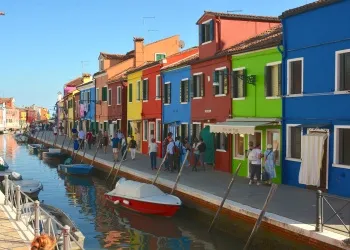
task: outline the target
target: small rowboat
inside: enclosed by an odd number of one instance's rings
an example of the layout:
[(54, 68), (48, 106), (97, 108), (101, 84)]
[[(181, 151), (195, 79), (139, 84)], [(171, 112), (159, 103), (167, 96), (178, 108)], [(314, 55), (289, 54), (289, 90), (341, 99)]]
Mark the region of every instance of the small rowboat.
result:
[[(11, 182), (16, 186), (20, 186), (22, 192), (29, 196), (30, 197), (34, 198), (38, 197), (39, 194), (42, 189), (43, 191), (43, 186), (41, 182), (34, 180), (13, 180), (9, 182)], [(4, 185), (4, 180), (3, 183)]]
[(62, 172), (67, 174), (76, 175), (89, 175), (91, 172), (93, 168), (94, 167), (88, 164), (71, 164), (67, 165), (63, 164), (59, 164), (57, 169), (58, 169), (59, 172)]
[(109, 201), (113, 202), (115, 205), (119, 205), (128, 209), (144, 214), (157, 215), (169, 217), (173, 216), (180, 207), (181, 205), (181, 201), (178, 197), (163, 193), (159, 188), (154, 185), (150, 184), (127, 180), (125, 178), (121, 178), (116, 184), (115, 189), (105, 194), (105, 198)]
[(36, 154), (39, 152), (39, 148), (40, 149), (44, 146), (41, 144), (28, 144), (28, 148), (30, 153), (32, 154)]
[(9, 167), (9, 166), (1, 156), (0, 159), (0, 171), (3, 171), (8, 169)]

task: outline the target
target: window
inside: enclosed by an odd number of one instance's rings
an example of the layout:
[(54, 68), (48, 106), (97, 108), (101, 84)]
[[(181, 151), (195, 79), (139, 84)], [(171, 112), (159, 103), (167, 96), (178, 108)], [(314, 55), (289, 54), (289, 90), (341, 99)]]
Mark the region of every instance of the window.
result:
[(121, 105), (122, 101), (122, 87), (118, 86), (117, 89), (117, 105)]
[(149, 121), (145, 120), (143, 122), (143, 141), (147, 141), (148, 139), (148, 122)]
[(164, 84), (164, 88), (163, 103), (166, 104), (170, 104), (171, 102), (171, 84), (172, 83), (168, 82)]
[(100, 99), (100, 94), (99, 96), (100, 93), (99, 88), (96, 88), (96, 101), (99, 101)]
[(298, 125), (287, 125), (287, 132), (288, 130), (287, 139), (287, 148), (288, 146), (287, 154), (287, 158), (296, 159), (301, 159), (301, 135), (302, 131), (300, 127), (295, 127)]
[(158, 61), (163, 59), (167, 56), (163, 53), (155, 53), (155, 61)]
[(148, 79), (144, 79), (143, 82), (142, 91), (143, 89), (142, 94), (143, 92), (143, 98), (142, 96), (143, 101), (147, 101), (149, 97), (149, 84)]
[(226, 134), (222, 133), (218, 133), (216, 134), (215, 135), (215, 140), (216, 146), (216, 150), (221, 150), (225, 151), (227, 150), (228, 138)]
[(159, 100), (161, 96), (161, 77), (162, 76), (158, 75), (156, 77), (156, 99), (157, 99)]
[(183, 140), (183, 139), (188, 137), (188, 125), (187, 123), (185, 124), (181, 124), (180, 134), (179, 135), (181, 136), (181, 140)]
[(89, 105), (91, 101), (90, 93), (90, 90), (86, 92), (87, 94), (87, 101)]
[(347, 50), (343, 51), (338, 51), (336, 54), (337, 58), (335, 59), (337, 60), (336, 65), (337, 82), (336, 85), (336, 91), (350, 91), (350, 50)]
[(271, 144), (272, 145), (275, 158), (275, 161), (278, 166), (280, 162), (280, 131), (276, 130), (267, 130), (267, 144)]
[(192, 124), (192, 129), (191, 133), (192, 131), (191, 136), (192, 134), (191, 142), (193, 142), (195, 138), (198, 139), (199, 139), (200, 135), (201, 128), (201, 124), (199, 123), (196, 123)]
[(288, 87), (287, 90), (287, 94), (290, 95), (302, 94), (303, 76), (303, 59), (298, 58), (300, 59), (291, 59), (287, 61), (288, 65), (287, 64), (288, 70), (288, 74), (287, 83)]
[(231, 92), (232, 98), (245, 98), (246, 96), (246, 78), (247, 74), (246, 73), (246, 69), (242, 68), (237, 68), (239, 69), (234, 69), (232, 73), (232, 90)]
[(107, 87), (103, 87), (102, 90), (102, 101), (107, 101)]
[(234, 158), (244, 159), (244, 138), (245, 140), (244, 134), (235, 134), (234, 137)]
[(135, 100), (140, 101), (141, 97), (141, 83), (139, 80), (137, 83), (137, 91), (136, 89), (137, 93), (137, 99)]
[(132, 84), (131, 82), (128, 87), (128, 89), (129, 93), (128, 91), (129, 97), (129, 102), (132, 102), (133, 100), (133, 96), (132, 89), (133, 91)]
[(159, 142), (161, 141), (161, 120), (156, 120), (156, 141)]
[(265, 96), (268, 97), (273, 97), (280, 96), (281, 94), (281, 64), (279, 61), (278, 63), (274, 63), (266, 65), (265, 68)]
[(68, 100), (68, 108), (73, 108), (73, 100)]
[(335, 143), (334, 151), (335, 157), (335, 164), (343, 165), (348, 166), (350, 167), (350, 153), (349, 155), (350, 149), (350, 126), (343, 127), (339, 126), (335, 126), (335, 140), (334, 145)]
[(99, 71), (105, 70), (104, 69), (104, 61), (105, 60), (101, 59), (99, 61)]
[(133, 133), (132, 125), (130, 124), (133, 122), (129, 121), (128, 120), (127, 128), (128, 132), (128, 136), (131, 136)]
[(194, 75), (193, 76), (192, 87), (192, 91), (191, 96), (195, 98), (202, 97), (204, 96), (204, 75), (202, 73), (198, 73)]
[(108, 89), (108, 104), (109, 106), (112, 105), (112, 89)]
[(213, 95), (226, 95), (228, 90), (228, 81), (227, 68), (220, 68), (222, 69), (217, 69), (214, 71), (213, 82)]
[(207, 43), (208, 42), (213, 41), (214, 35), (214, 28), (213, 24), (214, 24), (213, 20), (209, 20), (199, 25), (199, 44)]
[(188, 79), (183, 79), (180, 84), (180, 102), (183, 103), (187, 103), (189, 98), (189, 94), (188, 91), (189, 87), (189, 83)]

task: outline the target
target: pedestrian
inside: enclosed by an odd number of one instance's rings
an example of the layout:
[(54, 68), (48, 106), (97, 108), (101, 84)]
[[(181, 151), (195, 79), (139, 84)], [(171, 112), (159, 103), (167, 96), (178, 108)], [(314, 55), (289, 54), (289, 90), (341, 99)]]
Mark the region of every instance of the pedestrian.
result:
[(186, 167), (190, 167), (191, 166), (190, 164), (191, 150), (191, 146), (188, 140), (188, 138), (185, 138), (183, 144), (184, 145), (183, 149), (184, 149), (183, 153), (183, 157), (185, 157), (186, 153), (189, 152), (186, 159), (182, 159), (185, 161), (185, 165)]
[[(249, 148), (246, 152), (246, 157), (249, 158), (248, 155), (249, 157), (250, 152), (254, 149), (254, 145), (252, 141), (249, 141)], [(248, 158), (248, 165), (249, 175), (250, 177), (251, 169), (251, 162)]]
[(117, 132), (117, 137), (121, 140), (123, 136), (123, 134), (119, 128)]
[(157, 169), (157, 161), (156, 157), (158, 149), (158, 146), (154, 138), (152, 138), (150, 143), (148, 147), (149, 147), (149, 153), (151, 161), (151, 168), (152, 170)]
[(119, 138), (118, 138), (116, 133), (112, 139), (111, 138), (112, 144), (112, 148), (114, 157), (114, 161), (118, 161), (119, 149)]
[(200, 143), (199, 141), (198, 149), (200, 157), (199, 158), (200, 163), (203, 168), (204, 172), (205, 170), (205, 157), (206, 145), (203, 139), (204, 138), (200, 138)]
[[(167, 152), (167, 147), (170, 141), (171, 139), (172, 141), (172, 136), (173, 136), (172, 132), (168, 132), (166, 139), (165, 137), (162, 143), (162, 149), (163, 157), (165, 157)], [(169, 170), (168, 158), (166, 157), (164, 162), (165, 168), (165, 170)]]
[(174, 172), (174, 148), (175, 144), (171, 136), (168, 140), (169, 141), (167, 147), (166, 151), (167, 153), (167, 164), (166, 169), (172, 171), (170, 172)]
[(97, 142), (99, 147), (101, 148), (103, 145), (103, 134), (101, 130), (98, 132), (97, 138)]
[(183, 146), (181, 142), (181, 138), (180, 136), (176, 136), (174, 145), (175, 144), (173, 149), (174, 153), (174, 169), (179, 171), (180, 169), (181, 163), (181, 159), (183, 151), (183, 149), (182, 151)]
[(81, 128), (78, 134), (79, 141), (80, 147), (81, 150), (84, 146), (85, 134), (85, 133)]
[(107, 131), (104, 131), (103, 137), (103, 141), (102, 139), (103, 143), (104, 152), (106, 155), (107, 151), (107, 147), (109, 143), (109, 139)]
[(194, 138), (193, 150), (194, 160), (194, 165), (192, 167), (192, 171), (196, 171), (197, 173), (197, 167), (198, 163), (200, 160), (200, 152), (198, 148), (199, 144), (198, 139), (196, 138)]
[(55, 238), (50, 236), (46, 234), (42, 234), (40, 235), (35, 237), (32, 242), (31, 245), (31, 250), (53, 250), (55, 247), (56, 242)]
[(264, 153), (265, 162), (264, 169), (267, 174), (266, 179), (267, 184), (271, 184), (272, 183), (272, 179), (276, 178), (275, 163), (275, 155), (273, 151), (273, 148), (271, 144), (269, 144), (267, 145), (267, 149)]
[(251, 161), (251, 169), (249, 185), (253, 184), (254, 181), (254, 177), (256, 177), (257, 181), (256, 185), (260, 185), (261, 175), (261, 160), (262, 156), (263, 156), (261, 151), (260, 144), (257, 144), (255, 148), (249, 153), (248, 160)]
[(136, 152), (137, 144), (134, 138), (134, 136), (131, 136), (131, 141), (130, 139), (129, 146), (131, 155), (131, 159), (134, 160), (136, 155)]
[(126, 159), (127, 153), (127, 143), (124, 135), (122, 135), (121, 144), (122, 162), (123, 161), (127, 160)]
[(55, 125), (53, 128), (53, 132), (55, 137), (57, 136), (57, 127)]
[(93, 142), (93, 135), (91, 130), (89, 130), (86, 135), (86, 139), (88, 144), (88, 148), (91, 149), (91, 146)]

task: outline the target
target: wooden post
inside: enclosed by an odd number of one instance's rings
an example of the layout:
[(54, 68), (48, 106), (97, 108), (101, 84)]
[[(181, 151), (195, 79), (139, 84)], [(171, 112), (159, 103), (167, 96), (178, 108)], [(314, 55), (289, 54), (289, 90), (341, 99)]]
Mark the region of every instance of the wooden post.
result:
[(278, 186), (276, 184), (272, 184), (266, 200), (264, 204), (263, 208), (256, 222), (249, 238), (244, 248), (244, 250), (245, 250), (249, 249), (251, 242), (252, 244), (253, 239), (257, 232), (260, 226), (265, 213), (267, 208), (268, 203), (270, 202)]
[[(170, 194), (174, 194), (172, 193), (174, 192), (176, 188), (182, 173), (183, 168), (185, 164), (186, 160), (184, 160), (182, 164), (179, 172), (177, 177), (173, 188)], [(187, 159), (189, 152), (188, 150), (185, 155), (185, 158), (183, 159)]]
[(160, 173), (160, 171), (162, 167), (163, 166), (168, 154), (168, 153), (167, 151), (158, 169), (155, 177), (152, 183), (154, 185), (156, 182)]
[(69, 141), (69, 143), (66, 149), (67, 152), (68, 150), (73, 138), (71, 137)]
[(241, 164), (240, 162), (236, 170), (234, 175), (233, 175), (231, 180), (225, 193), (222, 201), (219, 208), (218, 209), (208, 230), (208, 232), (210, 232), (217, 218), (220, 213), (227, 198), (231, 189), (235, 179), (241, 167), (242, 162)]
[(81, 162), (79, 163), (82, 163), (85, 156), (86, 152), (88, 146), (86, 142), (84, 144), (84, 150), (82, 158), (81, 157)]
[(121, 167), (122, 162), (124, 161), (124, 157), (125, 157), (127, 152), (129, 149), (129, 147), (127, 147), (123, 155), (122, 154), (122, 158), (117, 169), (117, 171), (114, 178), (112, 182), (112, 185), (114, 183), (117, 177)]
[(64, 145), (65, 140), (67, 136), (65, 133), (65, 135), (60, 149), (62, 150)]
[(54, 141), (53, 146), (54, 148), (57, 142), (58, 136), (58, 135), (59, 134), (57, 134)]
[(90, 165), (91, 165), (92, 167), (94, 162), (100, 147), (102, 139), (100, 139), (97, 146), (94, 156)]
[[(106, 179), (106, 182), (108, 180), (110, 176), (116, 165), (117, 161), (115, 158), (113, 166), (108, 175)], [(118, 157), (116, 158), (119, 158), (119, 154), (121, 151), (118, 152)]]

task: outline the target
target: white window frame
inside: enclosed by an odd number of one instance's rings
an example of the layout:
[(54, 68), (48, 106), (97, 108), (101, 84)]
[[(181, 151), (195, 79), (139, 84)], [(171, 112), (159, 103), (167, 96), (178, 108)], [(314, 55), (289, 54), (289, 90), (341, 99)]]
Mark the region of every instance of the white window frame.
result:
[[(201, 25), (201, 29), (202, 29), (202, 25), (205, 25), (213, 20), (214, 23), (214, 19), (210, 19), (200, 24)], [(205, 45), (210, 43), (214, 41), (214, 39), (209, 41), (203, 42), (199, 45)]]
[[(296, 58), (288, 59), (287, 62), (287, 97), (296, 97), (303, 96), (304, 84), (304, 57), (298, 57), (300, 58)], [(290, 62), (300, 61), (302, 62), (301, 75), (301, 93), (299, 94), (291, 94), (290, 91), (290, 72)]]
[[(247, 68), (245, 67), (240, 67), (232, 69), (232, 72), (245, 70)], [(236, 101), (237, 100), (244, 100), (247, 98), (245, 97), (238, 97), (237, 98), (233, 98), (231, 99)], [(231, 83), (232, 84), (233, 84), (232, 80)]]
[[(282, 61), (274, 61), (276, 62), (271, 62), (266, 64), (267, 68), (268, 67), (274, 66), (282, 64)], [(270, 97), (265, 97), (267, 100), (278, 99), (282, 98), (280, 97), (282, 96), (268, 96)]]
[[(149, 128), (148, 125), (148, 120), (143, 120), (142, 123), (143, 134), (142, 137), (143, 141), (148, 141)], [(145, 138), (145, 136), (146, 134), (147, 138)]]
[(275, 133), (279, 133), (279, 139), (280, 137), (279, 144), (279, 159), (278, 164), (275, 165), (280, 166), (281, 166), (282, 149), (281, 148), (282, 144), (281, 146), (281, 130), (279, 129), (266, 129), (266, 139), (265, 137), (266, 147), (265, 147), (267, 150), (268, 140), (268, 133), (270, 132)]
[(122, 103), (122, 88), (123, 87), (119, 86), (117, 88), (117, 105), (121, 105)]
[[(183, 78), (185, 79), (181, 79), (180, 83), (181, 85), (183, 81), (188, 81), (188, 85), (189, 83), (189, 78)], [(187, 102), (181, 102), (182, 93), (180, 93), (180, 104), (188, 104), (188, 100)], [(190, 90), (190, 89), (188, 89), (188, 95)], [(189, 100), (189, 95), (188, 98)], [(187, 87), (189, 88), (189, 86)]]
[[(227, 69), (227, 68), (228, 67), (225, 66), (221, 67), (214, 69), (214, 71), (221, 71)], [(227, 95), (223, 93), (224, 94), (216, 94), (215, 97), (222, 97)], [(227, 77), (227, 82), (229, 80)], [(224, 87), (223, 85), (223, 89), (224, 91)], [(219, 83), (220, 85), (220, 82)], [(229, 87), (229, 84), (228, 85)], [(220, 89), (220, 86), (219, 87)]]
[[(203, 78), (203, 72), (198, 72), (196, 73), (195, 73), (191, 76), (195, 76), (202, 75)], [(204, 98), (202, 96), (196, 97), (192, 96), (194, 97), (192, 99), (194, 100), (199, 99), (197, 100)], [(203, 80), (204, 81), (205, 81), (204, 77)], [(204, 82), (204, 86), (205, 88), (205, 84)]]
[[(168, 84), (171, 88), (170, 84), (171, 86), (171, 82), (169, 81), (167, 82), (165, 82), (164, 85), (166, 85)], [(172, 104), (170, 103), (164, 103), (162, 104), (166, 106)], [(166, 96), (162, 97), (165, 98), (165, 97)], [(165, 90), (165, 86), (164, 87)], [(169, 88), (168, 87), (168, 89), (169, 89)]]
[[(144, 102), (148, 102), (149, 98), (149, 79), (148, 78), (144, 78), (143, 80), (142, 78), (142, 92), (141, 90), (142, 94), (142, 101)], [(148, 89), (146, 90), (148, 91), (147, 96), (148, 99), (146, 100), (143, 99), (143, 94), (145, 90), (143, 90), (143, 81), (146, 80), (147, 80)]]
[(155, 60), (156, 62), (157, 60), (156, 61), (157, 56), (158, 55), (164, 55), (165, 57), (163, 59), (167, 58), (166, 57), (166, 53), (165, 53), (157, 52), (159, 53), (155, 53), (154, 61)]
[[(285, 160), (290, 161), (300, 162), (302, 161), (301, 159), (291, 158), (291, 147), (290, 145), (291, 141), (291, 137), (290, 128), (293, 127), (299, 126), (301, 124), (286, 124), (286, 134), (287, 132), (286, 141), (286, 156)], [(301, 128), (301, 136), (303, 136), (303, 128)], [(301, 144), (301, 153), (303, 149)]]
[(350, 49), (346, 49), (344, 50), (340, 50), (335, 52), (335, 83), (334, 94), (350, 94), (350, 91), (348, 90), (339, 90), (340, 81), (339, 68), (339, 55), (346, 53), (350, 53)]
[[(181, 122), (180, 127), (180, 135), (177, 136), (181, 136), (182, 132), (181, 124), (182, 125), (187, 125), (187, 135), (188, 133), (187, 137), (189, 137), (189, 123), (187, 122)], [(185, 138), (181, 138), (182, 140)]]
[[(162, 138), (161, 134), (162, 130), (162, 126), (161, 119), (156, 119), (155, 129), (156, 131), (156, 137), (155, 135), (156, 142), (160, 143)], [(157, 125), (159, 121), (160, 122), (160, 126), (159, 129)], [(159, 135), (160, 140), (158, 140), (158, 133)]]
[(350, 165), (345, 165), (337, 163), (339, 162), (339, 158), (337, 153), (338, 151), (339, 132), (339, 129), (350, 129), (350, 125), (335, 125), (334, 128), (334, 132), (333, 157), (333, 162), (332, 166), (335, 167), (347, 169), (350, 169)]
[(155, 94), (156, 92), (155, 100), (161, 100), (161, 75), (156, 75), (156, 89)]
[(107, 92), (108, 90), (107, 95), (107, 100), (108, 106), (111, 106), (112, 104), (112, 89), (111, 88), (107, 88)]
[(100, 92), (100, 88), (96, 88), (95, 97), (96, 95), (95, 100), (96, 98), (96, 102), (100, 101), (100, 95), (99, 97)]
[(236, 134), (233, 134), (233, 139), (232, 143), (233, 147), (232, 146), (233, 150), (232, 155), (233, 157), (231, 158), (238, 160), (244, 160), (246, 158), (245, 155), (246, 142), (246, 138), (244, 134), (243, 141), (244, 141), (243, 148), (243, 156), (239, 157), (236, 157), (235, 152), (235, 144)]

